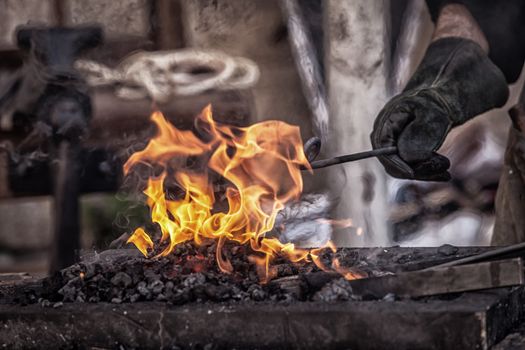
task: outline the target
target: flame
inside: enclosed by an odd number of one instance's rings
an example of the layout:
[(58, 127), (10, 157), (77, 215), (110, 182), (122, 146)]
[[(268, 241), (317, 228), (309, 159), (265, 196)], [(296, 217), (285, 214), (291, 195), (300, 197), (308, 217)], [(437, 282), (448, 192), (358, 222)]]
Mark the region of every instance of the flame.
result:
[(153, 242), (149, 236), (144, 230), (143, 228), (140, 228), (136, 229), (133, 235), (128, 239), (127, 243), (134, 243), (138, 249), (142, 252), (143, 255), (147, 256), (148, 252), (148, 250), (152, 249), (154, 245)]
[[(277, 254), (285, 256), (293, 262), (316, 260), (316, 255), (305, 249), (298, 249), (291, 243), (281, 243), (278, 239), (265, 236), (274, 227), (276, 216), (286, 203), (299, 197), (303, 188), (301, 168), (310, 166), (304, 153), (299, 128), (280, 121), (264, 121), (245, 128), (222, 125), (213, 121), (211, 107), (209, 104), (197, 118), (207, 133), (205, 142), (190, 131), (181, 131), (169, 123), (159, 110), (151, 114), (151, 121), (158, 127), (158, 132), (143, 150), (133, 154), (124, 165), (124, 173), (128, 174), (137, 163), (158, 164), (164, 167), (161, 176), (149, 178), (145, 191), (152, 221), (159, 225), (161, 233), (160, 242), (164, 248), (155, 256), (159, 257), (169, 255), (179, 243), (190, 241), (201, 244), (204, 238), (217, 241), (216, 260), (221, 271), (231, 274), (233, 267), (222, 251), (225, 241), (234, 241), (240, 244), (249, 244), (252, 250), (261, 254), (249, 258), (257, 265), (263, 276), (263, 282), (268, 281), (274, 275), (270, 263)], [(213, 184), (210, 177), (215, 173), (223, 177), (229, 184), (225, 193), (228, 206), (226, 210), (217, 211)], [(143, 228), (137, 228), (127, 242), (135, 244), (146, 257), (154, 247), (153, 241)], [(168, 199), (166, 195), (166, 181), (172, 181), (184, 191), (183, 199)], [(207, 169), (192, 170), (185, 164), (190, 157), (206, 161)], [(172, 164), (178, 168), (174, 173), (168, 171)]]

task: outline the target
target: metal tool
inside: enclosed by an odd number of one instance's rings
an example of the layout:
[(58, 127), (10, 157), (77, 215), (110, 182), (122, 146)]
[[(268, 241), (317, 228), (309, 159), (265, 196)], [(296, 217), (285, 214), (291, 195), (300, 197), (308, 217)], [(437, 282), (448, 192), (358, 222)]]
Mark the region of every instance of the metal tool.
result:
[(404, 272), (393, 275), (353, 280), (349, 282), (354, 293), (358, 295), (371, 295), (377, 298), (381, 298), (390, 293), (400, 297), (416, 297), (459, 292), (505, 287), (524, 284), (523, 262), (520, 257), (506, 260), (483, 262), (458, 266), (443, 267), (411, 272)]
[(321, 146), (321, 139), (315, 136), (306, 141), (303, 146), (304, 152), (309, 163), (313, 162), (316, 159), (320, 152)]
[(71, 27), (20, 27), (17, 32), (17, 45), (28, 54), (28, 58), (24, 63), (24, 74), (20, 83), (21, 88), (17, 92), (17, 105), (25, 108), (16, 111), (17, 118), (22, 119), (35, 120), (33, 132), (29, 142), (22, 146), (29, 147), (31, 142), (36, 147), (40, 142), (45, 144), (45, 148), (49, 150), (49, 166), (51, 170), (54, 196), (54, 235), (51, 253), (50, 270), (56, 271), (72, 264), (76, 261), (76, 255), (80, 245), (80, 206), (79, 197), (81, 189), (81, 155), (82, 147), (81, 143), (88, 131), (88, 127), (92, 114), (91, 96), (87, 84), (74, 68), (74, 62), (85, 51), (96, 47), (103, 42), (103, 30), (97, 26)]
[(449, 262), (437, 265), (427, 268), (427, 270), (441, 268), (477, 263), (481, 262), (513, 258), (518, 257), (525, 257), (525, 243), (520, 243), (511, 245), (496, 249), (486, 252), (474, 255), (459, 259), (453, 260)]
[[(373, 157), (391, 155), (397, 153), (397, 147), (393, 146), (389, 147), (380, 148), (368, 151), (351, 154), (325, 159), (310, 162), (311, 169), (316, 169), (323, 168), (338, 164), (360, 160)], [(307, 170), (307, 167), (302, 167), (302, 170)], [(307, 154), (309, 154), (310, 150), (306, 150)], [(310, 160), (310, 156), (306, 157)], [(305, 146), (309, 143), (307, 142)]]

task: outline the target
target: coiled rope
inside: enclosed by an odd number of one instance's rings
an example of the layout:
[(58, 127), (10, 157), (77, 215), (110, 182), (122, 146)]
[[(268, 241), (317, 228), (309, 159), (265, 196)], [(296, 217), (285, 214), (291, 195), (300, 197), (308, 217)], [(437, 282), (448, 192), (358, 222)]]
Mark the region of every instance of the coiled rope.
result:
[(139, 99), (149, 97), (155, 101), (161, 103), (167, 102), (171, 96), (178, 95), (186, 96), (199, 94), (212, 89), (221, 90), (244, 89), (252, 87), (257, 83), (260, 73), (257, 65), (251, 60), (241, 57), (233, 57), (218, 51), (183, 49), (185, 50), (169, 51), (141, 52), (135, 53), (125, 59), (116, 68), (111, 68), (101, 63), (89, 60), (79, 60), (75, 61), (75, 67), (85, 78), (90, 86), (103, 86), (114, 85), (116, 96), (126, 99)]

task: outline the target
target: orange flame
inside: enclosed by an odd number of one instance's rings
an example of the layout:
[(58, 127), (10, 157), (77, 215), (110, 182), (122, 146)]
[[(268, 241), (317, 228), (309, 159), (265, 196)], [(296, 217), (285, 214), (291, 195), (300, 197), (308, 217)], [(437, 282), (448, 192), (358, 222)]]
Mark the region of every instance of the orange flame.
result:
[[(300, 196), (303, 186), (300, 166), (310, 167), (303, 150), (299, 128), (280, 121), (266, 121), (244, 128), (221, 125), (215, 122), (212, 117), (211, 106), (207, 106), (198, 118), (205, 127), (211, 140), (203, 141), (190, 131), (181, 131), (169, 123), (159, 111), (152, 113), (151, 120), (157, 125), (158, 133), (150, 141), (144, 150), (134, 153), (123, 166), (126, 175), (136, 163), (157, 164), (164, 166), (164, 172), (158, 177), (149, 179), (145, 191), (153, 222), (158, 224), (162, 233), (160, 243), (167, 242), (166, 246), (157, 256), (165, 256), (171, 253), (176, 245), (191, 240), (199, 245), (204, 238), (217, 240), (216, 260), (220, 269), (227, 273), (232, 272), (232, 264), (222, 255), (222, 247), (227, 240), (249, 245), (255, 251), (263, 254), (249, 258), (263, 271), (263, 283), (271, 278), (270, 262), (276, 254), (287, 256), (292, 262), (313, 259), (308, 250), (296, 248), (293, 243), (281, 243), (278, 239), (264, 237), (273, 228), (277, 214), (288, 201), (296, 199)], [(209, 170), (219, 174), (231, 184), (226, 190), (228, 209), (224, 212), (214, 211), (215, 198)], [(207, 160), (208, 171), (195, 172), (184, 168), (168, 175), (166, 164), (179, 161), (183, 166), (189, 156)], [(135, 244), (144, 255), (154, 248), (153, 241), (143, 228), (137, 228), (127, 242)], [(175, 181), (184, 191), (184, 198), (171, 200), (165, 197), (165, 183), (167, 179)]]

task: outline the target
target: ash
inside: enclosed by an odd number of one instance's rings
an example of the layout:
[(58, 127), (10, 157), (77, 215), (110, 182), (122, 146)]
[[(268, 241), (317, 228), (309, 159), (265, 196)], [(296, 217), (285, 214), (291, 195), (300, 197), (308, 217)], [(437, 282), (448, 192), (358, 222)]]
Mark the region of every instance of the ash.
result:
[(332, 204), (329, 200), (327, 194), (306, 194), (298, 201), (288, 203), (277, 215), (273, 234), (283, 242), (290, 242), (302, 247), (315, 247), (324, 246), (331, 237), (332, 233), (332, 228), (327, 220)]

